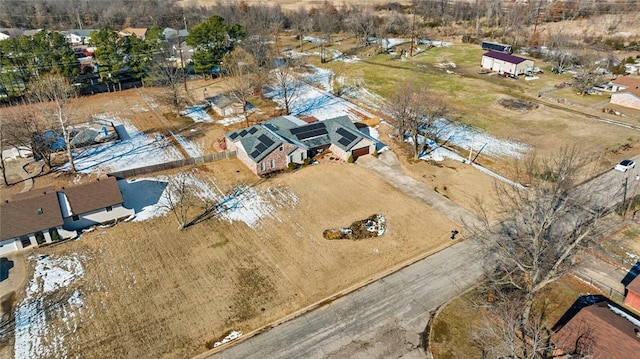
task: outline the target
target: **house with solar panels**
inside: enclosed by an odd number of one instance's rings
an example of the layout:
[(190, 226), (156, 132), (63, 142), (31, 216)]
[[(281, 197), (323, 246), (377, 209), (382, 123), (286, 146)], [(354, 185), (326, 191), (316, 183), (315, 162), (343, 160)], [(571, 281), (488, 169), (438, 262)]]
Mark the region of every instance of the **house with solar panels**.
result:
[(487, 69), (497, 72), (502, 75), (508, 75), (515, 77), (519, 75), (526, 74), (534, 69), (534, 61), (530, 60), (506, 53), (493, 51), (489, 51), (482, 56), (481, 67)]
[(294, 116), (281, 116), (257, 125), (227, 133), (225, 139), (228, 151), (236, 151), (237, 157), (257, 175), (262, 175), (272, 172), (286, 169), (290, 163), (301, 164), (307, 159), (327, 149), (346, 162), (352, 155), (354, 159), (360, 156), (373, 153), (375, 149), (376, 141), (360, 132), (346, 115), (318, 122), (308, 123)]

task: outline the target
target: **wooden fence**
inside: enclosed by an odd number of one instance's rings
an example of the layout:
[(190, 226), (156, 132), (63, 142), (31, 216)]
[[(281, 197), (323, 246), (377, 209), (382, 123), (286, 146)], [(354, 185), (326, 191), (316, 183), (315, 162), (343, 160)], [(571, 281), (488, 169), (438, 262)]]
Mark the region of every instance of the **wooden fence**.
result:
[(218, 161), (223, 159), (236, 158), (236, 151), (226, 151), (224, 152), (214, 153), (194, 158), (188, 158), (152, 165), (131, 169), (109, 173), (108, 176), (119, 178), (126, 178), (148, 174), (165, 170), (187, 166), (191, 166), (206, 163)]

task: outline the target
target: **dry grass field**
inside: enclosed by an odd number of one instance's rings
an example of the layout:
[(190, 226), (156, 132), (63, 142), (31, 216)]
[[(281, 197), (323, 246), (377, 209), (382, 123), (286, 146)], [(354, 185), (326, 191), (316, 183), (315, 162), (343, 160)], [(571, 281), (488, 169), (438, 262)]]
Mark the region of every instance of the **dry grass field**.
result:
[[(263, 182), (257, 186), (258, 192), (276, 188), (293, 193), (298, 202), (279, 208), (275, 218), (262, 220), (255, 230), (239, 222), (229, 223), (213, 219), (183, 231), (178, 230), (170, 215), (142, 223), (123, 223), (109, 229), (84, 234), (80, 240), (37, 251), (54, 256), (78, 256), (84, 264), (84, 277), (66, 289), (71, 293), (77, 288), (81, 293), (84, 303), (76, 336), (66, 338), (68, 348), (79, 348), (70, 356), (97, 357), (187, 357), (204, 351), (233, 328), (248, 332), (351, 286), (415, 256), (448, 244), (450, 230), (456, 226), (439, 214), (388, 185), (361, 167), (344, 163), (323, 163)], [(355, 241), (328, 241), (322, 238), (323, 229), (345, 226), (355, 220), (364, 218), (375, 212), (387, 216), (387, 232), (378, 239)], [(219, 186), (252, 179), (238, 161), (230, 160), (203, 167), (200, 172)]]

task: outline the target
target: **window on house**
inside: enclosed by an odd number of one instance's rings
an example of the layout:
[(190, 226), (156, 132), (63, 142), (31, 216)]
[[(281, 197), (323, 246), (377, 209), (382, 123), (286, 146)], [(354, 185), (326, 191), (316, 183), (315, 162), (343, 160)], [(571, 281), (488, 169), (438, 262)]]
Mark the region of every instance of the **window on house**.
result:
[(304, 159), (305, 154), (303, 153), (301, 153), (300, 156), (300, 161), (304, 161), (305, 157)]
[(270, 161), (270, 168), (274, 168), (275, 166), (275, 161), (276, 160), (272, 159)]
[(283, 151), (284, 150), (284, 146), (282, 144), (279, 148), (280, 151)]
[(260, 169), (261, 173), (263, 171), (265, 171), (265, 166), (264, 162), (261, 162), (260, 165)]
[(106, 208), (106, 212), (108, 212), (112, 211), (113, 207), (112, 209), (112, 206), (107, 206)]
[(72, 218), (73, 221), (78, 221), (79, 220), (79, 216), (78, 215), (74, 215)]

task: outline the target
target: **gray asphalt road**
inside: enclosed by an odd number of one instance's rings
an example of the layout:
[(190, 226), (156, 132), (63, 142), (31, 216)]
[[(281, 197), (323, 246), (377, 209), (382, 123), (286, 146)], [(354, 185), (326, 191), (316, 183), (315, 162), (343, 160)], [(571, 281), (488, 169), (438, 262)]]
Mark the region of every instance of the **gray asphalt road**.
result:
[[(425, 328), (429, 312), (468, 289), (478, 282), (482, 276), (483, 253), (475, 240), (466, 240), (356, 291), (322, 308), (312, 311), (252, 338), (239, 343), (217, 354), (203, 357), (210, 358), (368, 358), (421, 358), (420, 335)], [(473, 215), (456, 204), (425, 190), (420, 183), (404, 176), (398, 164), (391, 159), (363, 164), (384, 179), (427, 204), (439, 210), (453, 220), (469, 223), (476, 219)], [(640, 193), (640, 181), (635, 180), (638, 169), (625, 173), (610, 171), (579, 187), (579, 191), (586, 191), (596, 194), (592, 200), (599, 205), (608, 205), (619, 200), (626, 188), (628, 198), (635, 193)]]
[(476, 284), (482, 275), (482, 253), (475, 241), (469, 240), (455, 245), (435, 255), (403, 269), (356, 291), (324, 307), (308, 313), (209, 357), (219, 359), (228, 358), (386, 358), (391, 352), (396, 357), (419, 354), (420, 333), (424, 331), (430, 311)]

